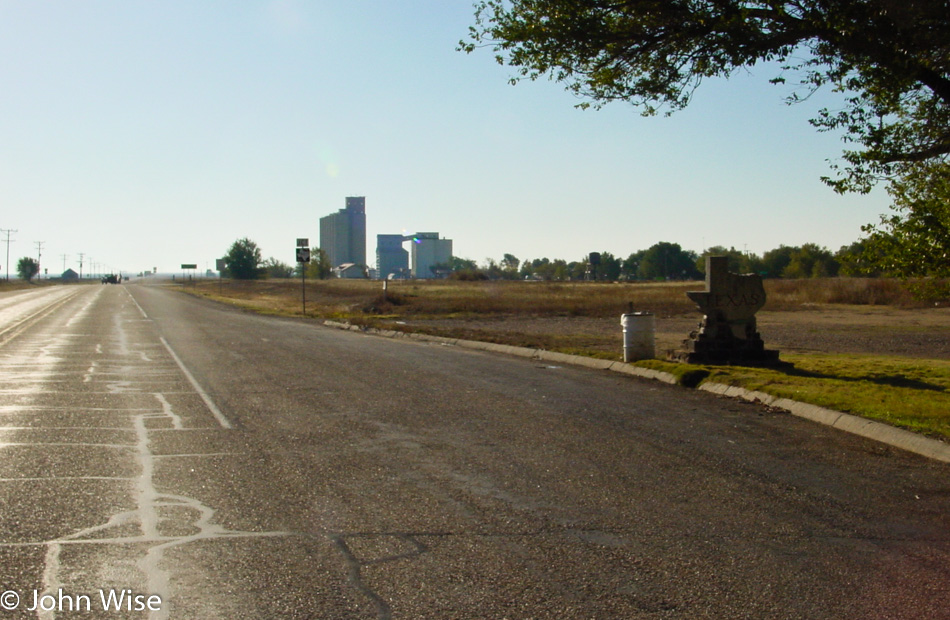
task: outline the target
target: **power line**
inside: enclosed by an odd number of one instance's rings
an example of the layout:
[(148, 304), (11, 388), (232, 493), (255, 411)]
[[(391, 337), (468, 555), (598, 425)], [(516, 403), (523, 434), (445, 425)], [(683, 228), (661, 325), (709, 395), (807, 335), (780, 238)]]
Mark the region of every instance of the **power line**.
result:
[(0, 233), (6, 234), (6, 280), (9, 281), (9, 249), (11, 240), (10, 238), (10, 234), (18, 232), (18, 230), (12, 229), (0, 229)]

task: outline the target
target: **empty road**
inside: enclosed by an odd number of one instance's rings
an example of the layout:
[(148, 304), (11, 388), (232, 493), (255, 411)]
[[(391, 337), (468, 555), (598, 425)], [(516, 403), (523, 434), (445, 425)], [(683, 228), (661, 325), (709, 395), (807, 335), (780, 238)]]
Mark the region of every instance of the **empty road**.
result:
[(257, 316), (153, 285), (50, 287), (0, 298), (0, 618), (729, 618), (950, 618), (950, 467), (753, 405), (609, 373), (552, 365), (428, 343), (397, 341), (330, 329), (310, 322)]

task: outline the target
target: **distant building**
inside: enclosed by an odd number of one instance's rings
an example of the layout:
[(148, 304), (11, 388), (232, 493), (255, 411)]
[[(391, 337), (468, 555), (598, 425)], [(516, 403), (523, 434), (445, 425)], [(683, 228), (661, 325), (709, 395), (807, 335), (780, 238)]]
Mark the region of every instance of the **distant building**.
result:
[(79, 280), (79, 274), (70, 268), (62, 273), (61, 278), (64, 280)]
[(451, 239), (440, 239), (438, 233), (418, 233), (412, 237), (411, 256), (411, 270), (413, 278), (427, 279), (441, 276), (432, 269), (438, 265), (446, 265), (450, 263), (453, 251)]
[(398, 234), (379, 234), (377, 238), (376, 260), (378, 278), (387, 279), (391, 277), (405, 277), (409, 270), (409, 252), (402, 247), (404, 241), (411, 238)]
[(326, 252), (331, 265), (335, 267), (350, 263), (362, 266), (366, 265), (366, 230), (365, 197), (346, 197), (346, 208), (320, 219), (320, 248)]

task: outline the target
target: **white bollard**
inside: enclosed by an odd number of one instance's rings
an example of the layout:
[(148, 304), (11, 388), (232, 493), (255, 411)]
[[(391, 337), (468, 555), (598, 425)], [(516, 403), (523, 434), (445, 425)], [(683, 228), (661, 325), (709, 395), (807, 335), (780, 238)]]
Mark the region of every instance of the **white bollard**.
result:
[(653, 314), (646, 312), (634, 312), (621, 315), (621, 323), (623, 327), (624, 347), (624, 361), (628, 362), (646, 359), (653, 359), (655, 355), (655, 318)]

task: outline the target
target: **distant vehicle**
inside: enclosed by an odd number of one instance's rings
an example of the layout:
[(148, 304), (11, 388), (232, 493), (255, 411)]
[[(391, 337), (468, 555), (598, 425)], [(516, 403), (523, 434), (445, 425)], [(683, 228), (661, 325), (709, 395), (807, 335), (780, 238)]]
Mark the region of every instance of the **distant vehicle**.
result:
[(121, 283), (122, 278), (118, 275), (114, 274), (110, 274), (105, 276), (101, 279), (102, 284), (116, 284)]

